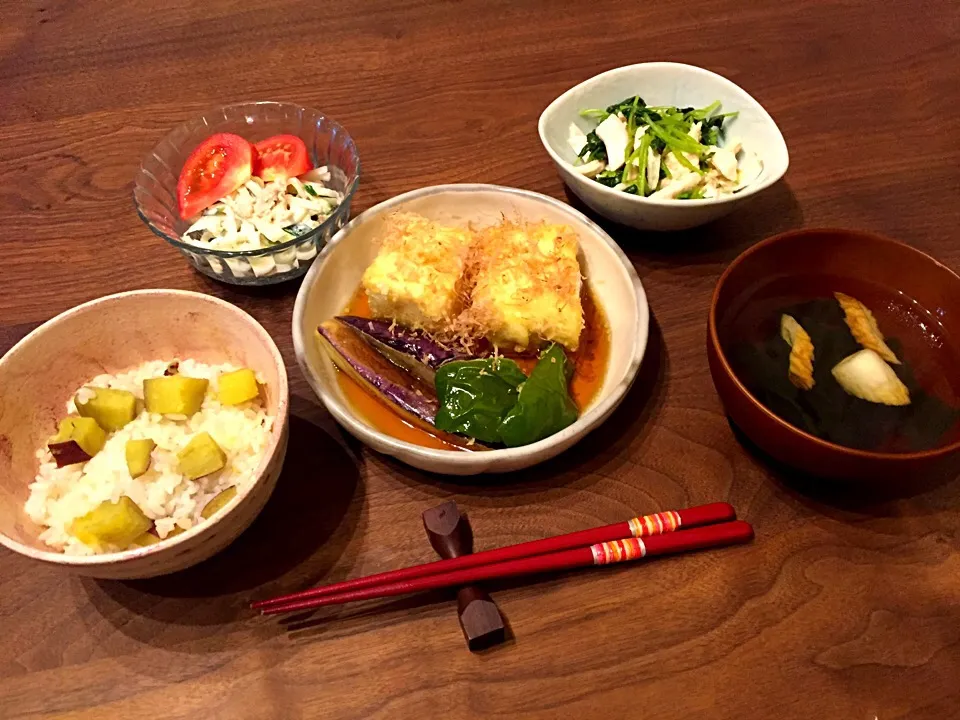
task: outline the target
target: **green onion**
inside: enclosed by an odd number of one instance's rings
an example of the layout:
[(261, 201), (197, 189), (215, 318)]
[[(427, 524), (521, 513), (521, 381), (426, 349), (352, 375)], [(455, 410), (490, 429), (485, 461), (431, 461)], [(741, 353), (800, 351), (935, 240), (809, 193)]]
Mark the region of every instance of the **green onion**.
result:
[(640, 98), (636, 96), (630, 111), (627, 123), (627, 128), (628, 142), (625, 151), (625, 162), (628, 160), (632, 152), (636, 129), (636, 114), (638, 105)]
[(675, 129), (685, 135), (689, 130), (691, 123), (678, 113), (662, 113), (660, 116), (660, 124), (666, 128)]
[(647, 185), (646, 173), (649, 155), (649, 150), (652, 139), (652, 137), (648, 131), (641, 138), (639, 150), (639, 167), (640, 175), (638, 184), (638, 194), (646, 197)]
[(675, 199), (703, 199), (704, 196), (704, 192), (703, 188), (699, 187), (692, 190), (686, 191), (677, 195)]
[(688, 160), (682, 152), (672, 151), (679, 163), (692, 172), (696, 172), (698, 174), (703, 175), (704, 171), (699, 168), (699, 165), (695, 165)]
[(318, 193), (311, 187), (312, 186), (304, 182), (303, 186), (307, 192), (309, 194), (314, 197), (319, 197)]
[(701, 121), (709, 117), (720, 108), (720, 101), (716, 101), (705, 108), (698, 109), (688, 114), (689, 118), (696, 121)]
[(670, 149), (701, 155), (705, 149), (696, 141), (688, 135), (679, 136), (666, 130), (659, 124), (648, 117), (647, 122), (649, 128), (655, 135), (665, 142)]
[(703, 171), (693, 164), (684, 156), (683, 152), (689, 152), (699, 157), (706, 149), (687, 135), (679, 137), (671, 133), (666, 131), (658, 124), (650, 120), (649, 127), (654, 133), (663, 140), (667, 147), (674, 155), (677, 159), (679, 163), (691, 171), (703, 175)]
[(610, 114), (605, 109), (597, 108), (593, 108), (580, 111), (580, 116), (586, 118), (595, 118), (601, 121), (606, 118)]

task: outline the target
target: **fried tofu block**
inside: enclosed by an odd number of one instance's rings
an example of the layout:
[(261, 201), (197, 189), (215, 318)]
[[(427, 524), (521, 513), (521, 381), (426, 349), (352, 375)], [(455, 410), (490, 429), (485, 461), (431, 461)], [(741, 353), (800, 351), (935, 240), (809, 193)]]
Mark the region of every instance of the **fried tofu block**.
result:
[(378, 255), (363, 275), (362, 282), (374, 317), (391, 319), (404, 326), (438, 332), (446, 331), (462, 309), (462, 282), (474, 234), (468, 229), (441, 225), (413, 213), (398, 213), (388, 221)]
[(475, 253), (471, 305), (467, 313), (471, 324), (492, 342), (505, 349), (523, 351), (553, 340), (572, 351), (577, 349), (584, 322), (581, 301), (581, 273), (577, 255), (579, 247), (576, 234), (565, 226), (545, 224), (518, 225), (506, 221), (479, 232)]

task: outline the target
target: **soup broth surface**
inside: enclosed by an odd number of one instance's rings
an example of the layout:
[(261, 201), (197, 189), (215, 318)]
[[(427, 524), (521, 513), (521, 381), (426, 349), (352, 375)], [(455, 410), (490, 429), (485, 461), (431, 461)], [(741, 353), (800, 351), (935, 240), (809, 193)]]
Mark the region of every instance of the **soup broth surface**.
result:
[[(729, 311), (718, 328), (724, 352), (737, 376), (763, 405), (786, 421), (817, 437), (848, 447), (879, 452), (904, 453), (931, 449), (960, 439), (960, 352), (935, 315), (906, 295), (863, 281), (827, 276), (793, 277), (770, 281)], [(849, 395), (834, 379), (830, 370), (842, 359), (862, 349), (850, 332), (833, 292), (850, 294), (871, 310), (884, 337), (902, 365), (890, 365), (910, 391), (910, 405), (895, 407), (868, 402)], [(814, 346), (814, 387), (808, 391), (793, 387), (788, 378), (790, 346), (780, 337), (780, 317), (785, 313), (793, 316), (810, 335)]]

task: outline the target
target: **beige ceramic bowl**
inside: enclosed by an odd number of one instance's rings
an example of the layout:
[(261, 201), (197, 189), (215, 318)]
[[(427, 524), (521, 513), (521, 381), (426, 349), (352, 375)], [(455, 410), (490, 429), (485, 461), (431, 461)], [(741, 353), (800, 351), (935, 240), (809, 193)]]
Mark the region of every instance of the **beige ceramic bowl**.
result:
[[(421, 469), (453, 475), (514, 471), (537, 464), (566, 450), (611, 415), (633, 383), (647, 344), (649, 316), (644, 290), (632, 264), (611, 238), (598, 226), (566, 204), (538, 193), (492, 185), (465, 184), (427, 187), (392, 198), (364, 212), (334, 236), (306, 276), (297, 297), (293, 320), (293, 338), (298, 361), (314, 391), (338, 422), (366, 445)], [(375, 429), (349, 405), (336, 380), (334, 365), (316, 341), (317, 325), (341, 313), (359, 286), (362, 274), (377, 253), (377, 239), (387, 215), (398, 210), (416, 212), (438, 222), (460, 225), (472, 223), (482, 226), (496, 223), (503, 219), (566, 224), (578, 233), (581, 249), (581, 265), (600, 304), (606, 313), (611, 335), (610, 362), (598, 396), (573, 425), (546, 439), (524, 447), (471, 453), (430, 449), (396, 439)]]
[[(104, 578), (146, 578), (185, 569), (215, 554), (236, 538), (253, 520), (269, 498), (278, 477), (286, 449), (288, 401), (287, 376), (282, 358), (270, 335), (252, 317), (227, 302), (199, 293), (171, 290), (143, 290), (107, 296), (72, 308), (42, 325), (13, 347), (0, 362), (0, 543), (21, 555), (68, 568), (81, 574)], [(271, 438), (251, 489), (231, 501), (220, 513), (178, 536), (144, 548), (93, 556), (69, 556), (52, 550), (37, 539), (41, 530), (22, 510), (37, 469), (36, 450), (53, 434), (66, 402), (75, 389), (98, 374), (118, 372), (152, 359), (189, 358), (208, 363), (230, 362), (255, 369), (266, 377), (265, 394), (267, 408), (276, 418)]]

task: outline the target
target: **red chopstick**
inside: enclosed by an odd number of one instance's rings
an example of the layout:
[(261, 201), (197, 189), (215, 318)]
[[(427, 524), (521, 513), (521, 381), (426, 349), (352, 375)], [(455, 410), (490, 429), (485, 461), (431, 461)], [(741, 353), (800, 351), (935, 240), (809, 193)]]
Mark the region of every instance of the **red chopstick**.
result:
[(749, 542), (754, 536), (752, 526), (742, 520), (696, 528), (681, 532), (650, 536), (645, 540), (634, 537), (540, 555), (437, 574), (394, 583), (264, 607), (263, 614), (275, 614), (313, 609), (324, 606), (399, 595), (510, 577), (641, 559), (645, 557), (677, 553)]
[(688, 528), (734, 520), (737, 516), (731, 504), (719, 502), (697, 506), (678, 511), (670, 511), (634, 518), (628, 521), (476, 553), (447, 560), (441, 560), (322, 586), (295, 593), (254, 602), (251, 607), (258, 609), (349, 591), (484, 565), (602, 543), (628, 537), (646, 537)]

